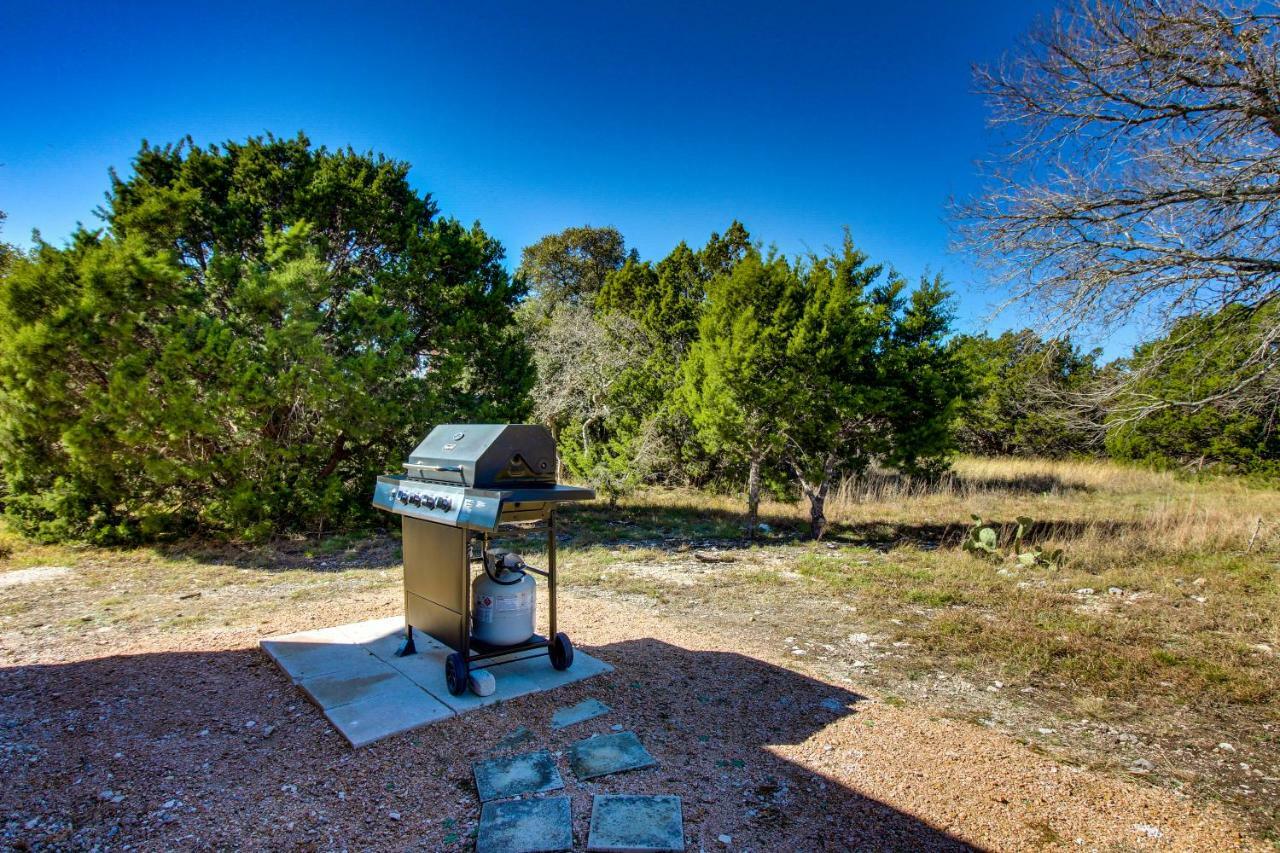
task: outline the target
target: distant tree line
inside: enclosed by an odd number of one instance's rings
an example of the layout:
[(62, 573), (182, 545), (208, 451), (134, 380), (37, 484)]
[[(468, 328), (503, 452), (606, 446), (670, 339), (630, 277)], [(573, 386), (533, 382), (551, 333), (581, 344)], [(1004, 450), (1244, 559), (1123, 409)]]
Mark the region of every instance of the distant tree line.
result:
[[(1050, 341), (1028, 331), (976, 336), (954, 334), (945, 283), (936, 276), (911, 283), (846, 240), (837, 248), (790, 258), (765, 248), (737, 221), (696, 248), (682, 242), (661, 259), (642, 259), (614, 228), (578, 227), (547, 236), (524, 250), (516, 275), (507, 274), (502, 247), (481, 229), (441, 216), (431, 198), (409, 186), (407, 164), (368, 153), (314, 147), (302, 136), (199, 146), (142, 146), (126, 179), (113, 174), (100, 229), (80, 229), (60, 248), (41, 241), (23, 251), (0, 243), (0, 502), (17, 528), (38, 538), (125, 542), (203, 531), (246, 537), (368, 523), (373, 476), (393, 469), (432, 423), (538, 419), (554, 431), (568, 476), (591, 482), (611, 501), (646, 482), (745, 492), (751, 531), (764, 493), (807, 502), (813, 536), (821, 536), (832, 485), (874, 465), (929, 479), (957, 452), (1043, 456), (1101, 454), (1158, 464), (1275, 472), (1280, 461), (1275, 394), (1238, 395), (1239, 365), (1275, 321), (1275, 305), (1229, 307), (1184, 317), (1163, 337), (1108, 365), (1065, 338)], [(1280, 379), (1251, 379), (1255, 389)]]
[[(841, 250), (790, 260), (763, 251), (737, 221), (698, 250), (683, 243), (658, 262), (641, 261), (614, 228), (579, 227), (548, 236), (525, 250), (518, 274), (531, 291), (518, 311), (533, 347), (538, 379), (534, 390), (535, 412), (556, 431), (569, 470), (615, 498), (645, 481), (745, 489), (752, 520), (762, 489), (809, 499), (814, 533), (822, 531), (824, 499), (833, 481), (875, 464), (922, 477), (939, 472), (953, 453), (1039, 457), (1104, 456), (1166, 467), (1274, 472), (1280, 462), (1275, 402), (1246, 408), (1228, 393), (1258, 330), (1219, 313), (1187, 318), (1162, 339), (1139, 346), (1131, 356), (1103, 364), (1098, 351), (1084, 351), (1066, 336), (1049, 340), (1030, 330), (952, 335), (942, 280), (923, 281), (909, 294), (901, 277), (873, 264), (847, 240)], [(1264, 311), (1254, 325), (1272, 322)]]
[(761, 248), (739, 222), (695, 250), (683, 242), (656, 263), (625, 251), (622, 235), (612, 228), (572, 228), (526, 248), (518, 274), (532, 290), (519, 310), (538, 368), (533, 402), (538, 416), (553, 427), (570, 472), (593, 483), (612, 500), (645, 480), (701, 486), (731, 484), (746, 489), (749, 529), (754, 531), (762, 489), (802, 495), (809, 505), (812, 535), (820, 536), (826, 527), (825, 502), (833, 484), (876, 463), (927, 476), (942, 470), (955, 447), (953, 426), (967, 373), (957, 347), (948, 341), (951, 320), (942, 279), (923, 280), (911, 289), (904, 278), (871, 261), (847, 238), (839, 249), (792, 259)]

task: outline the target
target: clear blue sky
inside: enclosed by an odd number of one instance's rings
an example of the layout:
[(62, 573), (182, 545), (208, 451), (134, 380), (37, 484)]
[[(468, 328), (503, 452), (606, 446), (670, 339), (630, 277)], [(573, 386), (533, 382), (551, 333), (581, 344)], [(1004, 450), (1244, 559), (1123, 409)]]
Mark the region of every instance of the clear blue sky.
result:
[[(615, 225), (644, 257), (661, 257), (682, 238), (696, 245), (737, 217), (758, 237), (789, 252), (837, 244), (847, 224), (861, 247), (910, 276), (941, 269), (959, 293), (961, 326), (976, 330), (995, 299), (961, 257), (949, 254), (944, 203), (975, 189), (974, 161), (991, 150), (982, 101), (971, 93), (971, 63), (996, 60), (1051, 6), (1043, 0), (994, 0), (982, 3), (433, 3), (69, 3), (5, 0), (0, 8), (0, 74), (5, 94), (0, 116), (0, 208), (10, 214), (3, 237), (25, 246), (32, 228), (61, 243), (79, 220), (93, 226), (111, 165), (125, 172), (142, 138), (161, 144), (191, 134), (200, 145), (270, 131), (286, 136), (304, 129), (316, 143), (376, 150), (413, 163), (413, 184), (433, 194), (445, 214), (482, 223), (518, 262), (519, 249), (543, 235), (576, 224)], [(996, 329), (1020, 322), (1013, 316), (998, 319)]]

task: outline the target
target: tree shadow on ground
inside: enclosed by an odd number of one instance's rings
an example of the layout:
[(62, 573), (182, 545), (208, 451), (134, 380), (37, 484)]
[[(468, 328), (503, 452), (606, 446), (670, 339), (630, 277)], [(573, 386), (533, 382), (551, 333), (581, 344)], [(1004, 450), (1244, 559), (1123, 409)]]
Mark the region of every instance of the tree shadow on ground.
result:
[[(610, 732), (614, 723), (636, 732), (659, 766), (579, 783), (562, 757), (557, 762), (572, 805), (576, 849), (584, 849), (593, 793), (672, 793), (682, 796), (688, 849), (713, 849), (722, 833), (733, 836), (735, 848), (815, 850), (973, 850), (950, 834), (778, 754), (774, 747), (804, 743), (845, 716), (858, 714), (859, 695), (740, 654), (694, 650), (651, 639), (635, 639), (584, 649), (614, 665), (616, 671), (552, 691), (528, 695), (353, 750), (277, 668), (257, 649), (118, 655), (63, 664), (37, 664), (0, 670), (0, 804), (3, 846), (112, 847), (274, 849), (470, 849), (468, 831), (479, 818), (471, 764), (500, 753), (500, 742), (522, 726), (531, 732), (514, 752), (545, 748), (560, 756), (578, 739)], [(548, 726), (552, 711), (591, 696), (614, 709), (607, 715), (557, 732)]]
[(402, 559), (400, 539), (389, 531), (370, 528), (369, 530), (323, 535), (280, 536), (260, 543), (221, 542), (207, 539), (192, 539), (160, 546), (156, 550), (163, 558), (178, 561), (194, 560), (202, 563), (268, 571), (284, 571), (302, 569), (320, 572), (338, 572), (356, 569), (387, 569), (400, 567)]
[[(612, 510), (592, 505), (575, 506), (562, 510), (567, 522), (561, 540), (578, 547), (621, 546), (677, 551), (711, 547), (721, 548), (762, 547), (790, 545), (810, 538), (808, 521), (797, 517), (762, 515), (760, 520), (768, 526), (753, 539), (744, 535), (745, 513), (716, 508), (660, 504), (633, 503)], [(878, 521), (851, 523), (831, 522), (823, 540), (840, 545), (872, 547), (883, 551), (905, 546), (929, 550), (960, 545), (973, 522), (959, 519), (949, 523)], [(1088, 520), (1035, 520), (1024, 534), (1024, 541), (1031, 545), (1053, 538), (1076, 538), (1087, 532), (1115, 538), (1142, 526), (1137, 522)], [(997, 529), (1002, 541), (1012, 538), (1016, 519), (986, 521)], [(533, 537), (540, 534), (516, 532), (512, 538)]]

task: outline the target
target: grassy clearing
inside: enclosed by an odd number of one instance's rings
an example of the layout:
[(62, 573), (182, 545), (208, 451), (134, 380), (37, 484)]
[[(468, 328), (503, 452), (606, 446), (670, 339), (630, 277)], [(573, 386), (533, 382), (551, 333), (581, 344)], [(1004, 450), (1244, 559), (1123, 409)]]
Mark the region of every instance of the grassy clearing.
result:
[[(1280, 491), (1228, 478), (1195, 480), (1101, 462), (962, 459), (942, 484), (929, 485), (876, 475), (842, 485), (826, 510), (833, 527), (826, 543), (804, 542), (806, 507), (768, 502), (762, 515), (773, 530), (754, 545), (741, 539), (739, 499), (677, 491), (653, 491), (633, 498), (612, 514), (596, 506), (573, 511), (585, 533), (568, 548), (566, 575), (571, 584), (645, 595), (666, 608), (751, 631), (794, 636), (801, 659), (833, 667), (859, 665), (857, 673), (903, 701), (924, 701), (956, 716), (999, 724), (1071, 759), (1123, 772), (1140, 757), (1157, 763), (1148, 779), (1221, 797), (1247, 813), (1264, 832), (1276, 832), (1280, 767)], [(979, 559), (959, 550), (972, 513), (1000, 525), (1007, 542), (1019, 514), (1035, 519), (1030, 542), (1066, 551), (1064, 566), (1030, 568)], [(708, 567), (691, 559), (691, 551), (710, 547), (731, 555), (735, 562)], [(1218, 743), (1231, 743), (1236, 752), (1217, 751)]]
[[(616, 510), (599, 504), (568, 509), (561, 548), (563, 581), (582, 594), (620, 596), (660, 606), (664, 614), (740, 635), (743, 649), (765, 646), (836, 679), (848, 678), (899, 703), (922, 703), (936, 713), (993, 725), (1066, 760), (1124, 773), (1139, 759), (1155, 765), (1143, 779), (1228, 801), (1266, 835), (1280, 824), (1280, 493), (1231, 479), (1189, 480), (1105, 463), (963, 459), (943, 482), (932, 486), (879, 475), (844, 484), (827, 507), (833, 530), (822, 544), (805, 540), (806, 507), (770, 501), (761, 509), (770, 530), (753, 543), (743, 539), (740, 498), (657, 489), (624, 501)], [(353, 607), (399, 609), (400, 556), (395, 539), (341, 535), (318, 539), (283, 539), (257, 548), (204, 544), (119, 551), (34, 545), (0, 529), (0, 572), (63, 565), (70, 571), (56, 581), (0, 587), (0, 666), (19, 649), (56, 650), (103, 632), (115, 638), (251, 627), (260, 633), (337, 622)], [(1035, 518), (1030, 541), (1066, 551), (1064, 566), (1029, 568), (977, 559), (958, 548), (974, 513), (1000, 525), (1008, 538), (1018, 515)], [(543, 533), (514, 528), (505, 542), (539, 565)], [(710, 551), (731, 562), (697, 560)]]

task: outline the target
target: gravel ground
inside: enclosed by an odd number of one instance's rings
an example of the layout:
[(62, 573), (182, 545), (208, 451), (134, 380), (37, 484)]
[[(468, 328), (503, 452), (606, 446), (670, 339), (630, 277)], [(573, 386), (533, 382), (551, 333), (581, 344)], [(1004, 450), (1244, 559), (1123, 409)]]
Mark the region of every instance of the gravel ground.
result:
[[(354, 751), (259, 650), (255, 627), (188, 632), (178, 638), (159, 632), (95, 639), (94, 644), (9, 649), (0, 677), (0, 842), (11, 849), (469, 849), (480, 811), (471, 776), (471, 763), (496, 754), (545, 748), (555, 753), (573, 805), (575, 841), (583, 848), (593, 793), (671, 793), (683, 796), (686, 839), (690, 850), (1000, 849), (1258, 849), (1224, 813), (1155, 788), (1061, 765), (993, 731), (863, 697), (856, 682), (832, 684), (805, 673), (805, 662), (747, 647), (711, 626), (624, 599), (562, 594), (562, 621), (580, 647), (616, 666), (616, 672), (545, 694), (524, 697)], [(578, 784), (563, 753), (570, 743), (617, 724), (636, 732), (660, 766)], [(396, 614), (383, 592), (341, 601), (307, 601), (290, 620), (276, 620), (269, 634)], [(613, 713), (558, 731), (549, 728), (552, 711), (590, 697), (605, 701)], [(524, 726), (531, 735), (504, 751), (499, 742)]]

